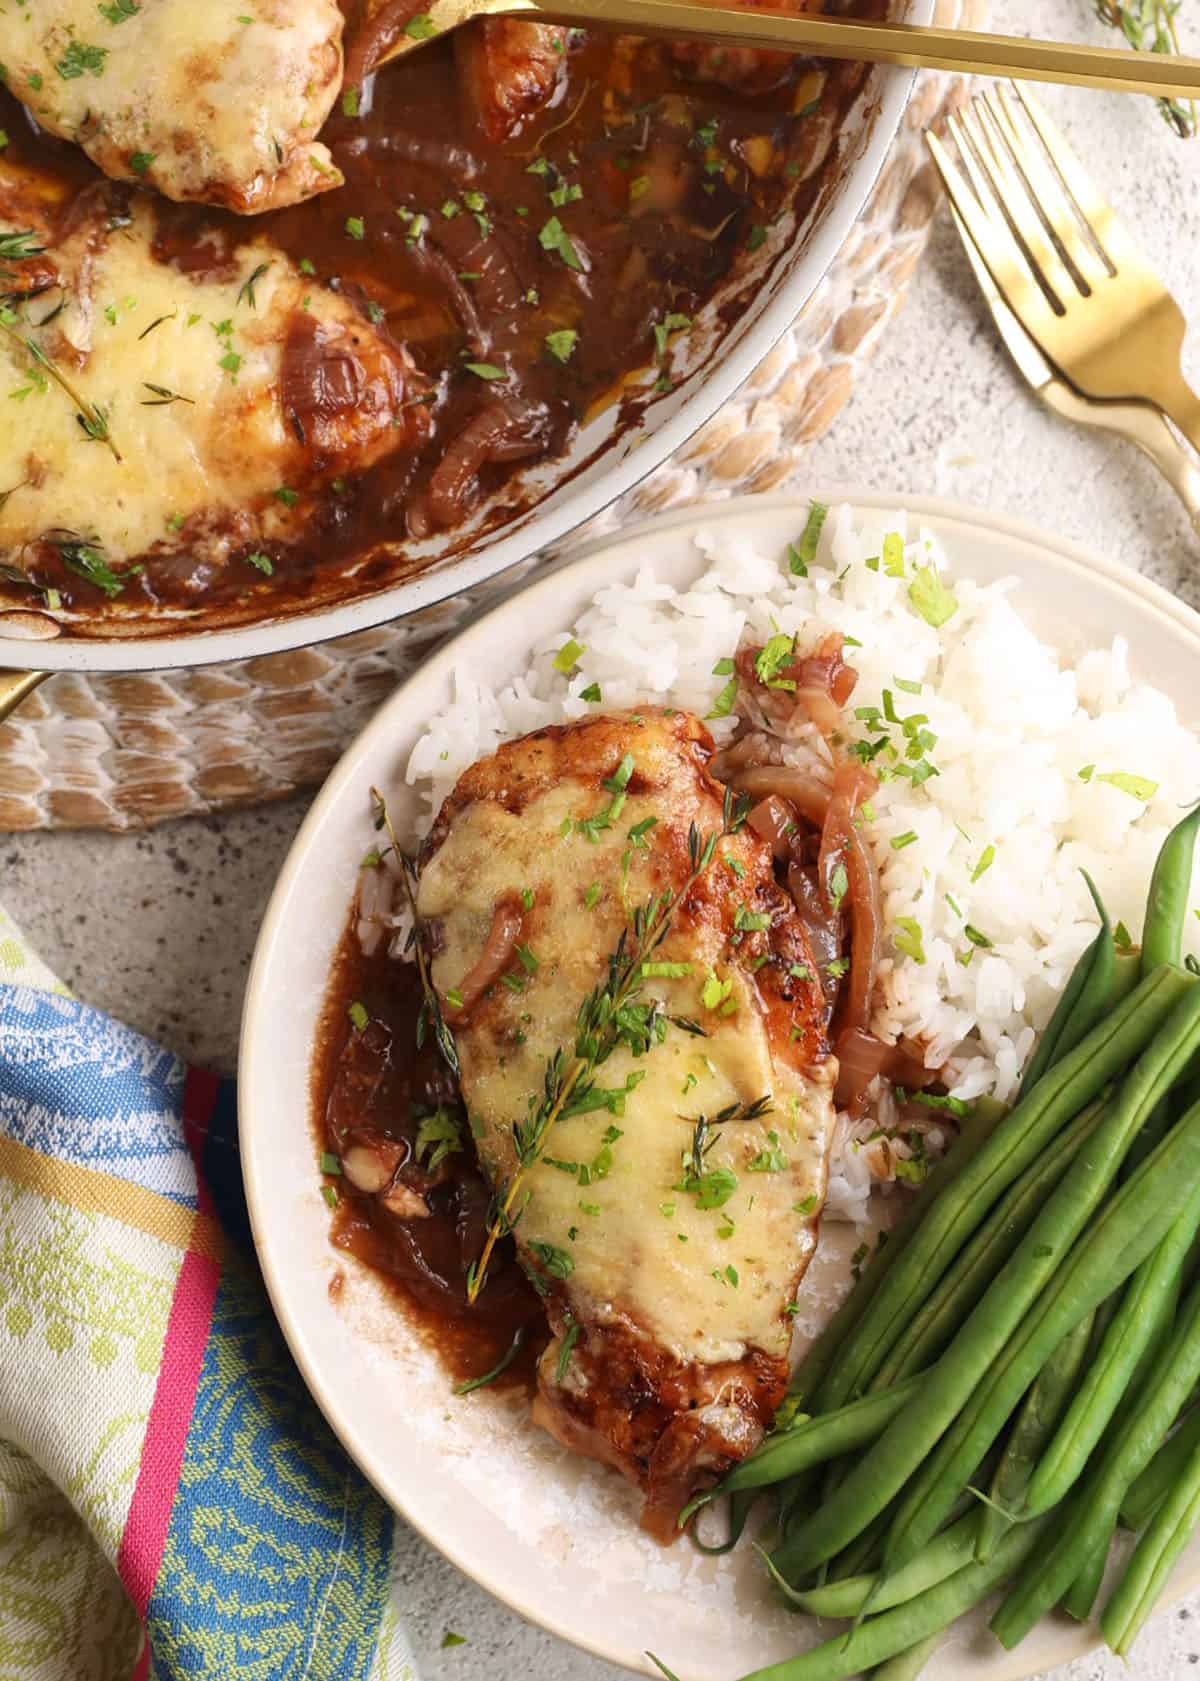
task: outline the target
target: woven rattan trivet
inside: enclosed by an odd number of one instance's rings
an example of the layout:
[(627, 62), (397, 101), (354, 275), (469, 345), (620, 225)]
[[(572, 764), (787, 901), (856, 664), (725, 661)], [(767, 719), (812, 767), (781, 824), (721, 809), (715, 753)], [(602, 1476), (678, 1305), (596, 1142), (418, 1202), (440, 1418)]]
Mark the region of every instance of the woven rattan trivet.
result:
[[(435, 642), (486, 597), (480, 590), (383, 628), (317, 647), (196, 670), (140, 675), (57, 675), (26, 700), (0, 732), (0, 830), (95, 827), (118, 831), (268, 801), (319, 782), (374, 709)], [(699, 497), (770, 490), (793, 471), (806, 446), (829, 429), (898, 305), (925, 246), (939, 193), (921, 141), (923, 128), (963, 102), (962, 81), (923, 73), (874, 196), (802, 316), (745, 386), (675, 459), (659, 469), (570, 541), (574, 542)], [(981, 24), (986, 0), (937, 0), (937, 21), (969, 28)], [(497, 592), (512, 584), (512, 573), (488, 587)]]

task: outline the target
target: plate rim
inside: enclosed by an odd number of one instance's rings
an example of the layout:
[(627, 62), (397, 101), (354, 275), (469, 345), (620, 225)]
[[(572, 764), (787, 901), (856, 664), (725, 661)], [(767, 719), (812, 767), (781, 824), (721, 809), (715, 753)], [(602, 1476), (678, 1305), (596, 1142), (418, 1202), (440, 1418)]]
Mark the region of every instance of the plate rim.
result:
[[(318, 1409), (360, 1471), (390, 1509), (465, 1576), (511, 1610), (572, 1646), (604, 1661), (626, 1667), (612, 1649), (572, 1631), (563, 1620), (528, 1598), (495, 1583), (474, 1558), (468, 1564), (459, 1546), (441, 1536), (425, 1517), (410, 1512), (401, 1498), (385, 1494), (366, 1455), (356, 1445), (354, 1425), (330, 1396), (309, 1354), (304, 1326), (286, 1299), (282, 1265), (262, 1239), (260, 1167), (252, 1142), (251, 1096), (256, 1087), (258, 1021), (266, 1006), (261, 978), (285, 923), (285, 907), (326, 811), (360, 774), (361, 761), (386, 742), (390, 720), (404, 711), (406, 697), (415, 682), (444, 679), (477, 641), (487, 641), (494, 621), (510, 613), (515, 603), (554, 593), (568, 573), (585, 567), (606, 551), (664, 533), (735, 521), (747, 514), (794, 512), (801, 522), (812, 500), (864, 510), (903, 510), (908, 516), (987, 532), (1052, 554), (1075, 570), (1098, 575), (1189, 634), (1200, 659), (1200, 613), (1163, 586), (1085, 544), (1048, 532), (1034, 522), (953, 499), (886, 493), (817, 484), (811, 492), (752, 495), (695, 502), (594, 539), (534, 578), (516, 584), (438, 643), (420, 667), (402, 681), (346, 747), (304, 817), (278, 873), (257, 935), (245, 989), (238, 1052), (238, 1134), (243, 1180), (255, 1252), (272, 1307), (292, 1357)], [(1199, 1555), (1191, 1566), (1178, 1566), (1156, 1611), (1200, 1584)], [(1072, 1628), (1074, 1651), (1055, 1662), (1086, 1655), (1104, 1645), (1089, 1623)], [(1041, 1674), (1040, 1667), (1005, 1670), (1006, 1681)]]

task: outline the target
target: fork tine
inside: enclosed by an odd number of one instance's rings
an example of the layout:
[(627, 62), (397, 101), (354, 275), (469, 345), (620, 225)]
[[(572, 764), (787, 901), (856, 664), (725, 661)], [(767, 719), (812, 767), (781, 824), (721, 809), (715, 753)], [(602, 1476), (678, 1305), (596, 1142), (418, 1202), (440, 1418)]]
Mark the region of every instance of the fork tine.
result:
[[(938, 136), (930, 131), (926, 138), (948, 195), (1005, 300), (1032, 332), (1053, 328), (1056, 318), (1009, 227), (999, 214), (993, 215), (984, 207), (988, 199), (977, 198), (962, 171)], [(963, 145), (962, 132), (955, 118), (950, 118), (949, 128), (965, 160), (969, 156)]]
[(988, 105), (978, 98), (973, 104), (969, 115), (974, 121), (963, 124), (968, 136), (979, 152), (984, 169), (992, 181), (997, 201), (1032, 263), (1037, 277), (1059, 301), (1061, 312), (1078, 289), (1076, 282), (1048, 237), (1041, 217), (1026, 185), (1020, 177), (1000, 129)]
[(1075, 207), (1060, 178), (1049, 162), (1035, 130), (1032, 142), (1028, 138), (1027, 125), (1021, 123), (1006, 90), (1000, 89), (988, 98), (988, 105), (1003, 134), (1032, 199), (1053, 239), (1062, 246), (1068, 261), (1091, 290), (1111, 277), (1110, 268), (1096, 245), (1084, 235)]
[(1104, 198), (1043, 107), (1027, 90), (1014, 83), (1011, 91), (1022, 106), (1096, 242), (1117, 272), (1124, 263), (1146, 266), (1146, 260), (1137, 244), (1118, 218), (1111, 204)]

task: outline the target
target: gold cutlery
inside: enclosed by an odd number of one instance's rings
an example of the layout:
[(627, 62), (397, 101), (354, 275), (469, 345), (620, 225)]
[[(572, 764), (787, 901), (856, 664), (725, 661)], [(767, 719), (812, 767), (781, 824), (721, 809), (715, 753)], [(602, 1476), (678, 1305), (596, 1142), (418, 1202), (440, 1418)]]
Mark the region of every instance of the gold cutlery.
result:
[(1079, 425), (1107, 431), (1134, 444), (1154, 463), (1181, 500), (1196, 532), (1200, 536), (1200, 468), (1160, 413), (1146, 403), (1096, 402), (1079, 395), (1051, 366), (1004, 301), (957, 211), (951, 211), (970, 263), (999, 332), (1017, 368), (1042, 402), (1060, 417)]
[(1006, 304), (1051, 364), (1086, 398), (1150, 403), (1168, 417), (1194, 447), (1200, 449), (1200, 399), (1183, 377), (1180, 358), (1187, 325), (1178, 304), (1042, 109), (1022, 90), (1001, 90), (980, 96), (948, 125), (960, 161), (935, 134), (927, 138), (954, 207)]
[(1200, 97), (1200, 59), (887, 21), (875, 22), (713, 5), (704, 0), (434, 0), (429, 10), (411, 17), (376, 63), (383, 64), (405, 55), (479, 17), (509, 16), (538, 21), (609, 28), (632, 33), (696, 37), (730, 46), (779, 49), (819, 56), (1010, 78), (1058, 82), (1179, 99)]

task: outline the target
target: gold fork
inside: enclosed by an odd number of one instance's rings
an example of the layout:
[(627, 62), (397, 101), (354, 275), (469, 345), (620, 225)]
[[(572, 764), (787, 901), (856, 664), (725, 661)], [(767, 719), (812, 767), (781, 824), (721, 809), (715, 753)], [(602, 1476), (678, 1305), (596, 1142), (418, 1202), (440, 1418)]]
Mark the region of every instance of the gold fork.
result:
[(984, 93), (948, 125), (962, 162), (933, 134), (928, 140), (950, 198), (1005, 302), (1051, 363), (1087, 398), (1149, 402), (1166, 414), (1195, 448), (1200, 449), (1200, 399), (1183, 378), (1180, 359), (1187, 325), (1175, 300), (1043, 110), (1028, 93), (1015, 89)]
[(1055, 371), (1004, 301), (957, 210), (951, 211), (967, 256), (997, 328), (1017, 368), (1043, 403), (1059, 416), (1076, 424), (1105, 431), (1134, 444), (1153, 462), (1182, 501), (1196, 533), (1200, 536), (1200, 467), (1157, 409), (1145, 403), (1093, 401), (1080, 395)]

